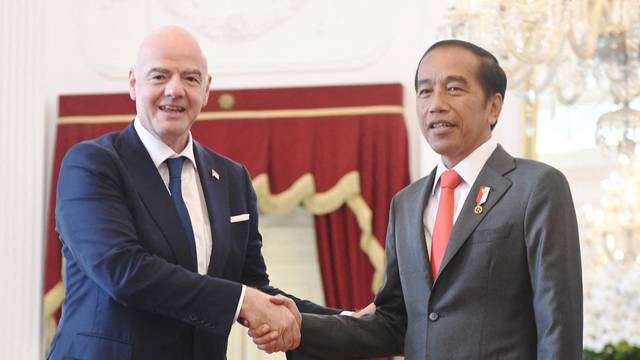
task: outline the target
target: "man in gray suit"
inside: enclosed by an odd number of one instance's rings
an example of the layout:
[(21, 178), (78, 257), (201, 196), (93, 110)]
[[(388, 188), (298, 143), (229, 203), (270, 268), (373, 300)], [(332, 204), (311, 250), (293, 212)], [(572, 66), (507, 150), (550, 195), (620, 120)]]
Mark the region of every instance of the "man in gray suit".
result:
[[(568, 183), (558, 170), (539, 162), (512, 157), (490, 137), (501, 110), (506, 87), (506, 76), (493, 55), (478, 46), (458, 40), (447, 40), (431, 45), (421, 60), (416, 74), (417, 110), (423, 135), (432, 148), (441, 156), (440, 162), (430, 174), (399, 192), (392, 201), (386, 243), (386, 280), (375, 298), (376, 312), (358, 319), (346, 316), (302, 315), (302, 345), (289, 356), (294, 359), (342, 359), (404, 354), (407, 359), (580, 359), (582, 348), (582, 293), (580, 252), (576, 218)], [(259, 332), (254, 340), (264, 348), (270, 347), (264, 340)]]

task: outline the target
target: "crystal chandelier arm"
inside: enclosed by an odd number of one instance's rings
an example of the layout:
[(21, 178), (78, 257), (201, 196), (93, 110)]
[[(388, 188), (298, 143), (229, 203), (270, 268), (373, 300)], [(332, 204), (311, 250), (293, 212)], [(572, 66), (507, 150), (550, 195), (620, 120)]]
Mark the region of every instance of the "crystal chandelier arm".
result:
[(553, 80), (552, 90), (559, 103), (563, 105), (571, 105), (575, 103), (585, 91), (586, 83), (587, 70), (583, 60), (579, 60), (577, 56), (569, 50), (564, 52), (564, 56), (555, 66), (555, 76)]
[[(530, 53), (519, 50), (514, 39), (507, 35), (504, 40), (505, 46), (511, 55), (512, 55), (518, 60), (531, 65), (541, 64), (548, 61), (556, 56), (560, 48), (562, 36), (557, 38), (561, 40), (557, 40), (553, 41), (552, 46), (543, 53)], [(533, 40), (525, 39), (525, 44), (530, 42)]]
[(576, 33), (574, 20), (570, 22), (569, 30), (567, 34), (567, 38), (575, 54), (582, 59), (587, 59), (592, 58), (597, 47), (597, 41), (600, 30), (600, 17), (605, 6), (605, 0), (594, 0), (593, 6), (589, 9), (591, 10), (587, 15), (587, 23), (590, 25), (587, 34), (585, 43), (579, 43)]
[[(536, 65), (530, 65), (520, 62), (519, 62), (511, 69), (507, 69), (507, 73), (509, 78), (509, 88), (515, 90), (519, 90), (525, 93), (532, 91), (539, 95), (551, 85), (554, 80), (556, 69), (560, 62), (561, 55), (559, 52), (554, 58), (547, 63)], [(543, 75), (541, 81), (536, 81), (536, 79), (540, 78), (540, 69), (544, 69)], [(524, 71), (519, 74), (511, 71)]]
[(574, 104), (582, 94), (582, 92), (584, 89), (584, 82), (580, 82), (576, 90), (569, 94), (565, 94), (561, 89), (560, 85), (556, 84), (553, 87), (553, 92), (559, 103), (566, 106)]
[(525, 64), (521, 62), (517, 62), (512, 67), (508, 67), (504, 66), (505, 71), (509, 80), (508, 85), (509, 89), (518, 89), (529, 77), (532, 70), (530, 65)]
[(544, 76), (541, 82), (533, 82), (530, 84), (531, 88), (526, 90), (532, 90), (538, 94), (539, 94), (546, 90), (553, 80), (556, 72), (557, 67), (561, 61), (561, 51), (559, 51), (549, 62), (539, 65), (536, 67), (545, 69)]
[(566, 5), (563, 1), (545, 0), (527, 0), (509, 1), (501, 0), (499, 10), (499, 20), (503, 29), (504, 39), (504, 45), (510, 54), (520, 61), (533, 65), (539, 64), (549, 61), (557, 55), (561, 48), (566, 30), (566, 25), (563, 21), (566, 13)]

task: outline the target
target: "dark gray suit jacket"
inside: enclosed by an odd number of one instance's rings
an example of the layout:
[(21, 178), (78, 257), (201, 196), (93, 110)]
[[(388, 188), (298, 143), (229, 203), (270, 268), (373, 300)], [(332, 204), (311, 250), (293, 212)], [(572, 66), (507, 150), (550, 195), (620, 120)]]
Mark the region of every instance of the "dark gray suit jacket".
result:
[[(397, 194), (392, 202), (386, 242), (386, 279), (375, 300), (377, 310), (375, 314), (358, 319), (344, 316), (303, 315), (301, 348), (289, 356), (293, 359), (334, 359), (379, 356), (405, 353), (406, 359), (581, 359), (582, 343), (582, 288), (580, 251), (575, 212), (567, 180), (558, 170), (538, 162), (513, 158), (498, 146), (485, 165), (473, 185), (454, 226), (438, 278), (432, 283), (423, 229), (422, 216), (434, 182), (435, 170), (428, 176), (410, 185)], [(491, 189), (482, 214), (474, 214), (475, 199), (481, 185)]]

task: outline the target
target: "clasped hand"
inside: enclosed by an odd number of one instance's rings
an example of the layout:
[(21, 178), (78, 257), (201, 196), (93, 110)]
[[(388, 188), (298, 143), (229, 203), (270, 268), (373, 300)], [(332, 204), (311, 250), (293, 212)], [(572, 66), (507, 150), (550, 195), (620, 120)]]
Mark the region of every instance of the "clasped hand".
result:
[(301, 337), (300, 332), (301, 321), (301, 316), (293, 300), (280, 295), (272, 296), (263, 293), (255, 289), (247, 287), (245, 293), (245, 297), (241, 306), (239, 321), (245, 326), (249, 328), (249, 334), (258, 348), (268, 353), (293, 350), (299, 346)]

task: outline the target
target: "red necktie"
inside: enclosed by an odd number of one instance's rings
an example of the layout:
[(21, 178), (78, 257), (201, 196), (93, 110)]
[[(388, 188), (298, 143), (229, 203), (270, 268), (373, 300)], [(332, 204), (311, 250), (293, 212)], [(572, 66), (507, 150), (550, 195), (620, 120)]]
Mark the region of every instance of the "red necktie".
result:
[(462, 180), (460, 176), (453, 170), (447, 170), (441, 175), (440, 182), (440, 196), (436, 218), (432, 237), (431, 266), (432, 279), (435, 281), (448, 243), (453, 224), (454, 198), (454, 190), (459, 185)]

